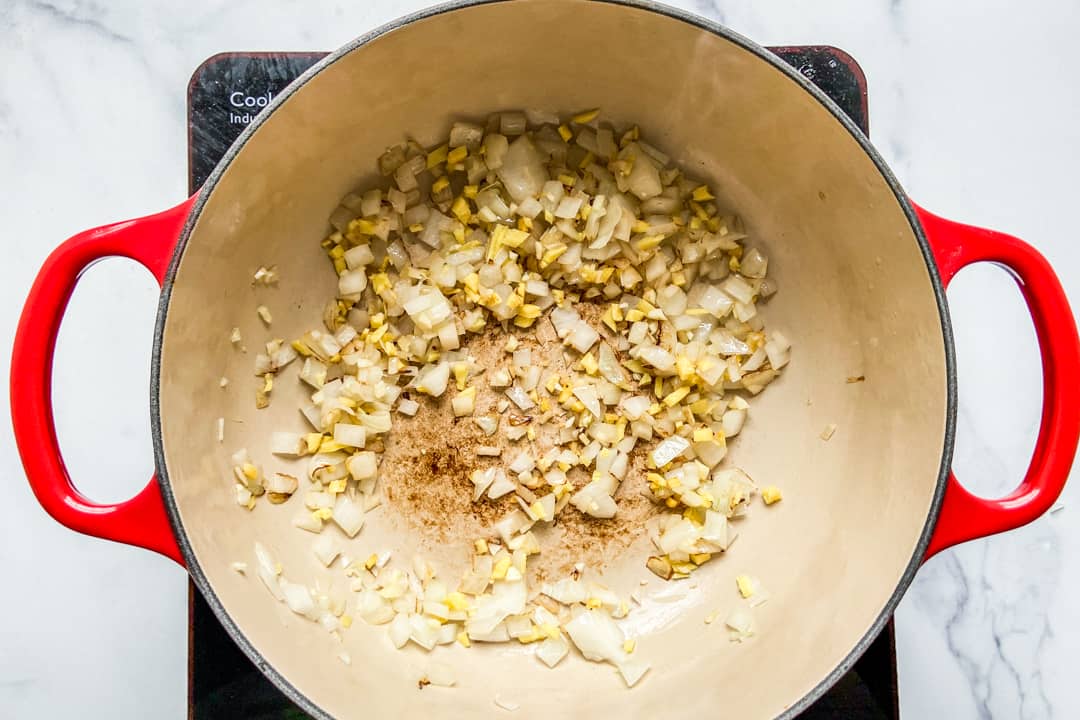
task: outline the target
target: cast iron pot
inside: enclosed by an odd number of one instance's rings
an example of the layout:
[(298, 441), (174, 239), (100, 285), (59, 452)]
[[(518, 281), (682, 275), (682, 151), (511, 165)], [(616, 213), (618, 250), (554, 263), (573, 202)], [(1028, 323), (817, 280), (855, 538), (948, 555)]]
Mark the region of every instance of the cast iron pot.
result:
[[(82, 233), (65, 242), (46, 261), (25, 304), (13, 352), (11, 402), (17, 441), (30, 483), (46, 511), (74, 530), (155, 550), (186, 566), (223, 625), (260, 669), (305, 710), (318, 717), (483, 717), (495, 712), (494, 695), (519, 704), (518, 717), (715, 717), (791, 717), (819, 696), (848, 669), (884, 625), (922, 562), (947, 546), (1021, 526), (1047, 511), (1066, 482), (1080, 430), (1080, 342), (1063, 290), (1044, 258), (1017, 238), (944, 220), (912, 204), (871, 144), (826, 96), (765, 49), (707, 20), (649, 3), (570, 0), (508, 0), (439, 6), (366, 34), (313, 67), (273, 101), (243, 133), (196, 196), (163, 213)], [(550, 672), (519, 647), (440, 648), (457, 670), (457, 688), (416, 690), (423, 653), (393, 651), (381, 630), (356, 623), (344, 642), (353, 664), (341, 664), (333, 639), (272, 600), (257, 579), (232, 572), (230, 562), (251, 559), (256, 539), (273, 548), (294, 581), (315, 581), (309, 544), (274, 510), (244, 513), (234, 504), (228, 456), (238, 446), (267, 459), (269, 431), (294, 426), (300, 389), (279, 381), (271, 408), (257, 412), (249, 386), (252, 358), (231, 347), (229, 333), (236, 326), (254, 347), (268, 336), (255, 315), (250, 277), (257, 266), (277, 264), (283, 274), (272, 304), (275, 337), (294, 338), (313, 325), (336, 280), (319, 246), (329, 214), (344, 193), (375, 178), (373, 159), (408, 133), (426, 145), (444, 136), (454, 117), (479, 117), (498, 109), (537, 108), (567, 112), (598, 106), (608, 120), (639, 123), (647, 137), (718, 188), (768, 254), (780, 291), (767, 308), (769, 323), (794, 339), (794, 359), (779, 382), (755, 400), (752, 422), (733, 448), (732, 461), (786, 491), (775, 511), (755, 513), (729, 556), (694, 575), (697, 586), (673, 603), (647, 603), (630, 629), (654, 667), (639, 687), (626, 691), (610, 668), (572, 657)], [(163, 284), (152, 357), (151, 408), (157, 475), (135, 499), (105, 506), (80, 495), (62, 464), (52, 419), (50, 386), (53, 348), (62, 313), (82, 270), (105, 256), (127, 256), (147, 266)], [(985, 500), (965, 491), (950, 474), (956, 415), (955, 359), (944, 288), (959, 269), (974, 262), (995, 262), (1011, 270), (1031, 311), (1042, 355), (1045, 409), (1027, 476), (1008, 497)], [(765, 578), (773, 598), (756, 612), (758, 634), (748, 643), (732, 644), (721, 627), (703, 625), (704, 615), (731, 605), (738, 571)], [(351, 552), (391, 547), (409, 553), (424, 541), (389, 514), (375, 514)], [(609, 564), (614, 583), (642, 573), (643, 539)], [(218, 417), (232, 419), (226, 443), (216, 442)], [(838, 427), (830, 442), (819, 437), (829, 423)], [(217, 386), (222, 374), (235, 380), (227, 392)]]

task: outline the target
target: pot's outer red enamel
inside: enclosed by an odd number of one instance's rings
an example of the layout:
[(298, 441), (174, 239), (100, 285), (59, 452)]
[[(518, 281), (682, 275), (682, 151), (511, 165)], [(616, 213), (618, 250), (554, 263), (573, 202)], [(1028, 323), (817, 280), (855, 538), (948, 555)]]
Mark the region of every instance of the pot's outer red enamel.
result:
[(1080, 367), (1080, 355), (1076, 324), (1063, 289), (1048, 262), (1029, 245), (1012, 236), (946, 220), (916, 206), (917, 215), (929, 240), (942, 283), (946, 286), (960, 269), (974, 263), (985, 262), (998, 264), (1011, 271), (1022, 293), (1035, 325), (1043, 369), (1043, 411), (1034, 453), (1027, 473), (1015, 490), (1003, 498), (993, 499), (980, 498), (965, 490), (951, 473), (927, 557), (955, 544), (1009, 530), (1031, 522), (1049, 510), (1060, 494), (1069, 475), (1080, 434), (1080, 385), (1076, 381)]
[(182, 564), (183, 560), (167, 515), (156, 475), (131, 501), (101, 505), (85, 497), (73, 485), (61, 456), (54, 426), (51, 397), (53, 357), (61, 319), (81, 273), (98, 260), (108, 257), (127, 257), (145, 266), (160, 284), (164, 282), (170, 260), (195, 200), (195, 195), (174, 208), (146, 217), (81, 232), (60, 245), (45, 261), (31, 289), (18, 325), (13, 350), (10, 393), (14, 433), (27, 476), (39, 502), (56, 520), (78, 532), (152, 549)]
[[(521, 703), (523, 716), (544, 715), (571, 702), (583, 713), (634, 716), (701, 715), (717, 702), (707, 691), (672, 708), (670, 686), (697, 687), (723, 676), (742, 689), (739, 699), (724, 695), (725, 706), (742, 717), (796, 715), (844, 673), (886, 622), (922, 560), (948, 546), (1026, 524), (1050, 508), (1068, 476), (1080, 433), (1080, 342), (1064, 292), (1043, 257), (1011, 236), (952, 223), (912, 205), (875, 150), (828, 98), (764, 49), (711, 22), (659, 5), (571, 0), (505, 1), (443, 5), (374, 31), (326, 58), (275, 99), (238, 140), (198, 195), (163, 213), (82, 233), (62, 244), (44, 264), (25, 304), (13, 349), (11, 399), (16, 438), (32, 489), (50, 515), (76, 531), (149, 548), (185, 564), (225, 627), (256, 664), (296, 702), (317, 717), (415, 713), (465, 717), (490, 712), (494, 687)], [(267, 459), (266, 434), (294, 422), (299, 390), (276, 389), (273, 407), (258, 416), (244, 382), (252, 361), (227, 342), (235, 325), (253, 347), (266, 335), (255, 316), (249, 269), (276, 262), (284, 273), (272, 304), (275, 337), (293, 337), (313, 325), (335, 284), (317, 244), (335, 200), (356, 184), (379, 151), (407, 131), (429, 143), (447, 128), (446, 108), (468, 116), (508, 107), (553, 107), (565, 112), (598, 104), (615, 122), (640, 121), (648, 136), (719, 187), (769, 254), (781, 288), (765, 316), (795, 339), (794, 359), (780, 382), (754, 401), (753, 422), (733, 448), (732, 461), (785, 486), (785, 501), (769, 512), (754, 512), (731, 555), (701, 574), (700, 586), (651, 629), (639, 623), (641, 651), (658, 660), (643, 686), (624, 694), (601, 667), (573, 658), (548, 675), (520, 655), (493, 648), (454, 657), (464, 674), (455, 691), (415, 693), (421, 657), (389, 650), (377, 629), (354, 626), (346, 641), (356, 672), (338, 663), (330, 640), (274, 603), (257, 582), (227, 570), (231, 561), (248, 559), (253, 540), (276, 544), (288, 573), (310, 574), (310, 551), (273, 510), (244, 514), (235, 506), (228, 480), (228, 455), (240, 445)], [(151, 405), (158, 479), (127, 503), (99, 504), (81, 496), (65, 470), (53, 428), (50, 386), (53, 350), (62, 313), (80, 273), (97, 258), (131, 256), (164, 281), (154, 348)], [(1032, 314), (1043, 360), (1045, 408), (1031, 467), (1013, 494), (994, 500), (971, 496), (949, 473), (956, 415), (955, 363), (943, 288), (961, 266), (992, 261), (1012, 270)], [(758, 611), (759, 636), (744, 646), (730, 645), (719, 628), (702, 635), (701, 615), (732, 603), (732, 575), (745, 570), (763, 576), (775, 597)], [(385, 514), (370, 521), (359, 541), (410, 549), (420, 543)], [(612, 577), (628, 579), (642, 564), (631, 554), (613, 561)], [(222, 416), (237, 420), (223, 446), (212, 437)], [(556, 58), (544, 53), (544, 38), (559, 35), (568, 49)], [(410, 83), (431, 89), (423, 98), (391, 92)], [(517, 42), (499, 53), (483, 38), (512, 36)], [(817, 437), (827, 420), (840, 427), (828, 444)], [(867, 382), (847, 387), (842, 376), (862, 371)], [(216, 385), (223, 371), (234, 380), (227, 394)], [(582, 66), (590, 69), (589, 88), (578, 82)]]

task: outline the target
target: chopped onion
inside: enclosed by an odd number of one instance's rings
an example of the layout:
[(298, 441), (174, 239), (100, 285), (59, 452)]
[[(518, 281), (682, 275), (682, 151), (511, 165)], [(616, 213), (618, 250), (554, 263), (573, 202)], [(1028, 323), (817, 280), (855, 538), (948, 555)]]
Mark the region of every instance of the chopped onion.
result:
[(296, 477), (282, 473), (276, 473), (267, 479), (266, 488), (267, 492), (286, 495), (290, 495), (296, 492), (298, 485), (298, 481)]
[(526, 531), (532, 527), (534, 522), (528, 515), (520, 510), (513, 510), (494, 524), (493, 528), (505, 542), (509, 543), (516, 534)]
[(509, 465), (508, 469), (517, 474), (519, 474), (530, 471), (536, 467), (536, 461), (528, 451), (519, 453)]
[(286, 605), (295, 613), (316, 621), (321, 613), (319, 609), (311, 595), (310, 591), (306, 586), (288, 581), (284, 577), (279, 577), (278, 582)]
[(464, 417), (471, 416), (475, 410), (476, 394), (476, 388), (472, 387), (460, 393), (451, 400), (452, 409), (455, 417)]
[(564, 197), (560, 201), (553, 214), (556, 218), (571, 219), (577, 216), (583, 204), (583, 198), (579, 197)]
[(596, 481), (592, 481), (572, 496), (571, 503), (583, 513), (596, 518), (605, 519), (614, 517), (617, 511), (617, 505), (611, 496), (602, 485)]
[(367, 272), (361, 268), (342, 273), (338, 283), (338, 294), (343, 298), (359, 298), (367, 286)]
[(323, 526), (323, 522), (320, 518), (315, 516), (310, 512), (301, 510), (294, 517), (292, 521), (293, 525), (298, 528), (313, 533), (321, 533)]
[(494, 168), (508, 193), (515, 202), (521, 202), (529, 198), (538, 196), (547, 178), (547, 172), (543, 164), (543, 160), (528, 136), (523, 135), (510, 144), (502, 158), (498, 168)]
[(746, 277), (755, 278), (764, 278), (767, 272), (768, 260), (757, 248), (748, 248), (744, 252), (740, 262), (739, 272)]
[(568, 654), (569, 648), (569, 643), (561, 636), (547, 638), (538, 644), (536, 651), (536, 655), (546, 666), (554, 668)]
[[(365, 273), (358, 269), (374, 263), (374, 256), (369, 245), (363, 244), (352, 248), (345, 252), (344, 257), (346, 265), (350, 270), (361, 273), (364, 277), (363, 286), (366, 287), (367, 278)], [(357, 279), (350, 281), (356, 284), (361, 282)], [(364, 288), (362, 286), (360, 290), (354, 292), (362, 292)], [(351, 294), (342, 292), (343, 295)]]
[(651, 158), (644, 152), (639, 144), (631, 143), (627, 149), (627, 155), (633, 163), (627, 183), (630, 191), (640, 199), (644, 200), (659, 195), (663, 190), (658, 171)]
[(406, 613), (399, 613), (393, 617), (389, 627), (389, 636), (393, 645), (400, 650), (408, 641), (411, 631), (411, 625), (410, 616)]
[(496, 469), (493, 480), (488, 489), (487, 493), (489, 498), (493, 499), (497, 499), (514, 491), (516, 487), (512, 480), (511, 481), (501, 469)]
[(700, 530), (692, 521), (682, 518), (671, 524), (658, 539), (657, 546), (663, 553), (670, 555), (678, 551), (689, 553), (700, 536)]
[(628, 687), (634, 687), (648, 671), (650, 669), (650, 665), (637, 657), (619, 662), (617, 667), (627, 686)]
[(474, 417), (473, 420), (474, 422), (486, 435), (491, 436), (497, 431), (498, 423), (498, 418), (489, 415)]
[(722, 514), (711, 510), (707, 510), (705, 523), (701, 530), (701, 539), (713, 545), (716, 549), (721, 551), (726, 550), (730, 543), (731, 538), (726, 517)]
[[(766, 326), (764, 299), (776, 291), (763, 250), (743, 245), (746, 235), (738, 218), (720, 215), (710, 187), (669, 164), (669, 157), (640, 139), (637, 127), (619, 136), (590, 109), (562, 123), (556, 114), (509, 111), (491, 115), (486, 123), (454, 122), (448, 141), (428, 150), (411, 140), (388, 150), (377, 162), (385, 181), (345, 195), (332, 213), (324, 247), (338, 276), (335, 296), (323, 305), (322, 324), (294, 341), (271, 340), (253, 363), (261, 385), (256, 407), (265, 407), (280, 371), (302, 354), (301, 378), (311, 396), (298, 405), (312, 432), (273, 432), (270, 451), (279, 457), (306, 457), (310, 482), (291, 522), (317, 535), (311, 550), (322, 565), (346, 572), (347, 582), (309, 587), (288, 581), (264, 548), (257, 546), (258, 574), (273, 596), (336, 637), (352, 623), (346, 612), (346, 588), (355, 594), (353, 613), (370, 624), (384, 624), (394, 646), (516, 641), (534, 645), (538, 660), (555, 667), (574, 642), (588, 659), (610, 662), (631, 687), (650, 669), (614, 621), (632, 611), (625, 597), (581, 577), (586, 567), (578, 562), (569, 578), (530, 589), (528, 560), (553, 539), (533, 524), (555, 522), (568, 505), (593, 518), (614, 518), (620, 507), (614, 496), (629, 472), (634, 451), (647, 454), (647, 491), (662, 509), (647, 525), (656, 550), (645, 566), (664, 580), (683, 578), (729, 547), (736, 535), (727, 520), (747, 514), (757, 489), (745, 472), (722, 466), (729, 438), (743, 431), (750, 407), (745, 398), (765, 390), (790, 360), (791, 342)], [(380, 506), (380, 455), (395, 444), (394, 422), (449, 422), (451, 410), (458, 428), (476, 437), (496, 437), (504, 413), (505, 440), (469, 441), (479, 465), (468, 472), (474, 502), (500, 501), (505, 512), (477, 539), (471, 569), (455, 587), (419, 555), (408, 569), (389, 566), (386, 551), (361, 560), (343, 556), (338, 532), (321, 532), (329, 519), (349, 538), (358, 536), (368, 511)], [(242, 507), (252, 509), (260, 496), (281, 504), (299, 489), (297, 478), (280, 473), (267, 478), (243, 450), (233, 457), (230, 486)], [(450, 668), (432, 664), (420, 684), (454, 685)], [(760, 492), (766, 505), (780, 498), (780, 490), (770, 485)], [(271, 284), (277, 271), (260, 268), (254, 283)], [(739, 640), (749, 635), (749, 624), (728, 623)], [(417, 393), (442, 398), (453, 383), (449, 401), (419, 402)], [(495, 361), (485, 351), (504, 347), (510, 362)], [(268, 308), (257, 307), (264, 324), (272, 322)], [(506, 342), (485, 337), (502, 328)], [(241, 351), (239, 329), (230, 338)]]
[(618, 626), (605, 610), (590, 610), (580, 613), (564, 627), (575, 645), (586, 659), (600, 662), (605, 661), (616, 663), (623, 661), (626, 655), (623, 646), (625, 638)]
[(722, 417), (721, 424), (725, 437), (732, 437), (738, 434), (742, 428), (746, 418), (746, 410), (736, 409), (725, 412)]
[(753, 289), (748, 283), (737, 276), (728, 276), (721, 286), (724, 291), (738, 302), (745, 304), (752, 304), (753, 296)]
[(356, 614), (367, 623), (373, 625), (379, 625), (389, 623), (396, 619), (396, 615), (391, 604), (376, 591), (372, 589), (367, 589), (358, 594), (356, 602)]
[(687, 307), (687, 296), (678, 286), (672, 285), (667, 285), (658, 294), (658, 302), (660, 307), (669, 318), (673, 318), (677, 316), (681, 316)]
[(303, 437), (299, 434), (286, 432), (274, 432), (271, 434), (270, 445), (271, 453), (276, 455), (291, 456), (299, 456), (306, 453), (306, 444)]
[(700, 284), (695, 286), (688, 296), (688, 304), (692, 307), (697, 307), (702, 309), (717, 318), (722, 318), (728, 314), (733, 306), (733, 300), (716, 286)]
[(628, 379), (623, 367), (619, 363), (611, 347), (605, 342), (600, 344), (598, 352), (599, 357), (598, 364), (600, 374), (609, 382), (618, 387), (623, 387), (627, 385)]
[(359, 481), (363, 481), (376, 477), (377, 471), (377, 457), (376, 453), (368, 451), (356, 452), (346, 462), (347, 469), (354, 480)]
[(768, 358), (766, 349), (763, 347), (757, 349), (739, 368), (739, 373), (748, 373), (756, 371), (760, 369)]
[(281, 602), (285, 599), (278, 582), (278, 577), (282, 568), (261, 543), (256, 542), (254, 546), (257, 563), (256, 568), (259, 578), (274, 597)]
[(506, 390), (507, 397), (522, 411), (528, 411), (537, 406), (523, 389), (515, 385)]
[(522, 217), (532, 219), (536, 217), (542, 212), (544, 208), (536, 198), (531, 197), (527, 197), (518, 204), (517, 210), (517, 214)]
[(661, 373), (670, 373), (674, 371), (675, 359), (671, 353), (664, 349), (655, 345), (642, 345), (637, 348), (637, 356), (643, 361)]
[(563, 604), (568, 605), (579, 603), (585, 603), (588, 593), (584, 583), (578, 580), (563, 579), (555, 583), (543, 585), (540, 592)]
[(479, 500), (492, 484), (495, 478), (495, 468), (488, 468), (483, 470), (473, 470), (469, 477), (474, 486), (473, 501)]
[(516, 371), (519, 372), (524, 371), (532, 365), (532, 356), (531, 351), (527, 348), (521, 348), (513, 352), (512, 364)]
[(580, 353), (584, 353), (590, 350), (600, 339), (599, 333), (586, 323), (582, 321), (576, 325), (567, 340), (568, 344)]
[(450, 370), (449, 363), (441, 362), (433, 365), (426, 366), (417, 377), (414, 383), (417, 391), (435, 397), (441, 396), (445, 391), (449, 380)]
[(773, 333), (773, 337), (764, 346), (769, 362), (773, 369), (779, 370), (789, 362), (790, 356), (790, 346), (782, 334), (778, 333)]
[(502, 134), (507, 135), (519, 135), (525, 132), (527, 124), (527, 116), (521, 112), (504, 112), (499, 114), (499, 129)]
[(578, 398), (594, 418), (601, 418), (603, 414), (595, 387), (591, 385), (583, 385), (573, 388), (573, 395)]
[(333, 508), (332, 520), (350, 538), (355, 537), (362, 527), (364, 522), (364, 514), (362, 506), (344, 493), (338, 496)]
[(690, 443), (685, 438), (678, 436), (672, 436), (661, 442), (650, 454), (650, 458), (656, 467), (661, 468), (668, 464), (681, 455), (690, 447)]
[(480, 125), (466, 122), (455, 122), (450, 131), (449, 138), (449, 147), (455, 148), (464, 146), (470, 148), (475, 148), (479, 146), (483, 138), (484, 130)]
[(360, 448), (364, 447), (366, 443), (366, 430), (363, 426), (343, 423), (336, 423), (334, 426), (333, 436), (336, 443), (343, 445)]
[(746, 609), (742, 607), (736, 607), (728, 616), (725, 620), (725, 624), (731, 631), (731, 640), (740, 642), (748, 638), (754, 634), (754, 627), (753, 618), (750, 612)]
[(633, 396), (625, 397), (620, 405), (623, 413), (629, 420), (634, 421), (640, 419), (648, 410), (652, 403), (648, 397), (639, 395)]
[(253, 275), (253, 284), (260, 284), (268, 287), (276, 284), (279, 278), (276, 266), (272, 266), (268, 268), (264, 266), (260, 266)]
[(706, 465), (711, 468), (720, 463), (726, 455), (727, 451), (726, 444), (721, 437), (719, 441), (715, 439), (703, 442), (693, 442), (693, 449), (695, 456)]
[(312, 548), (316, 557), (324, 566), (329, 567), (341, 552), (337, 543), (333, 537), (327, 534), (321, 534), (314, 542)]

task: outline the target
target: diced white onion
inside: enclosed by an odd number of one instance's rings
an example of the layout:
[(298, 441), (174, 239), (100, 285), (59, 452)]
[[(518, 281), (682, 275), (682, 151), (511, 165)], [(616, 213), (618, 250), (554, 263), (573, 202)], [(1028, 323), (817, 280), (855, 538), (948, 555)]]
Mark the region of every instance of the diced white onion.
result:
[(521, 202), (529, 198), (538, 196), (543, 185), (547, 180), (547, 172), (543, 164), (543, 160), (528, 136), (522, 135), (509, 145), (496, 171), (507, 192), (515, 202)]
[(377, 471), (377, 457), (376, 453), (368, 451), (355, 452), (346, 462), (347, 469), (354, 480), (359, 481), (367, 480), (376, 477)]
[(418, 391), (436, 397), (441, 396), (445, 391), (449, 380), (450, 370), (449, 364), (445, 362), (441, 362), (433, 365), (426, 366), (417, 377), (415, 381), (415, 386)]
[(603, 486), (595, 481), (592, 481), (572, 496), (571, 503), (583, 513), (599, 519), (608, 519), (614, 517), (617, 511), (617, 505), (611, 496), (605, 490)]
[(320, 611), (307, 587), (298, 583), (293, 583), (280, 576), (278, 582), (286, 604), (293, 612), (313, 620), (319, 619)]
[[(615, 622), (632, 611), (629, 600), (594, 581), (580, 562), (569, 577), (531, 589), (529, 559), (554, 539), (545, 526), (567, 508), (604, 521), (619, 515), (619, 485), (632, 474), (643, 474), (660, 511), (646, 526), (656, 550), (645, 566), (664, 580), (684, 578), (731, 545), (735, 534), (728, 520), (748, 514), (757, 489), (746, 473), (723, 464), (729, 439), (744, 430), (751, 396), (763, 391), (790, 361), (791, 344), (782, 333), (766, 329), (767, 299), (776, 289), (763, 250), (745, 245), (741, 220), (717, 213), (723, 202), (632, 131), (616, 134), (595, 109), (563, 121), (554, 113), (500, 111), (483, 123), (455, 122), (446, 141), (428, 151), (411, 140), (388, 150), (377, 162), (385, 182), (346, 194), (332, 214), (324, 246), (339, 279), (335, 294), (323, 307), (321, 325), (292, 342), (274, 338), (253, 358), (262, 408), (286, 366), (303, 355), (299, 376), (311, 397), (298, 405), (312, 431), (272, 432), (270, 452), (284, 458), (306, 457), (309, 485), (294, 503), (293, 525), (316, 535), (311, 549), (320, 564), (345, 573), (345, 583), (303, 585), (284, 578), (281, 566), (258, 543), (256, 571), (273, 596), (341, 641), (352, 614), (372, 625), (384, 624), (395, 647), (517, 641), (534, 644), (536, 658), (553, 668), (574, 643), (587, 659), (612, 663), (629, 687), (641, 681), (651, 666)], [(469, 442), (477, 464), (467, 470), (474, 502), (505, 508), (476, 543), (471, 568), (455, 586), (418, 555), (409, 567), (390, 567), (388, 551), (357, 559), (341, 553), (347, 545), (336, 530), (322, 532), (328, 519), (349, 539), (361, 532), (366, 513), (381, 504), (380, 454), (400, 443), (393, 429), (430, 421), (456, 426), (446, 442)], [(299, 490), (296, 477), (263, 472), (242, 449), (233, 456), (228, 486), (248, 511), (260, 500), (283, 504)], [(448, 666), (432, 662), (420, 676), (421, 683), (451, 687), (458, 680)], [(728, 619), (733, 639), (743, 640), (754, 631), (743, 607)], [(258, 269), (255, 284), (274, 284), (277, 270)], [(751, 605), (768, 596), (758, 588), (744, 599)], [(648, 453), (645, 469), (631, 462), (636, 453)], [(259, 305), (258, 314), (269, 327), (270, 310)], [(241, 351), (238, 328), (229, 339)]]
[(672, 436), (664, 440), (650, 453), (650, 457), (654, 465), (659, 468), (663, 467), (673, 460), (681, 455), (689, 448), (690, 444), (686, 439), (680, 436)]
[(536, 406), (533, 401), (523, 389), (515, 385), (506, 390), (507, 397), (522, 411), (528, 411), (532, 409)]
[(362, 506), (344, 493), (337, 497), (333, 510), (332, 520), (349, 537), (355, 537), (363, 525), (364, 521), (364, 514)]
[(266, 479), (266, 492), (289, 495), (295, 493), (298, 487), (298, 481), (296, 477), (282, 473), (276, 473)]
[(336, 540), (330, 535), (325, 533), (318, 536), (312, 546), (313, 551), (317, 559), (326, 567), (330, 566), (340, 553), (340, 548)]
[(333, 436), (335, 441), (343, 445), (360, 448), (364, 447), (366, 443), (366, 430), (363, 426), (343, 423), (336, 423), (334, 426)]
[(516, 488), (515, 484), (506, 475), (501, 469), (496, 469), (493, 480), (488, 489), (488, 497), (494, 500), (513, 492)]

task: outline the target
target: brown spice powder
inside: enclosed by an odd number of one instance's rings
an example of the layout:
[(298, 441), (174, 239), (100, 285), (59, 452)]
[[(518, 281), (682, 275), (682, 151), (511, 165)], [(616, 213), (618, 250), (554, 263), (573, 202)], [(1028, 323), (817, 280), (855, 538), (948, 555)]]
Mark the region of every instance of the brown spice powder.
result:
[[(421, 408), (414, 418), (396, 414), (379, 470), (389, 515), (403, 519), (411, 531), (419, 534), (422, 546), (458, 545), (467, 549), (476, 538), (495, 539), (492, 524), (519, 506), (513, 493), (495, 500), (472, 501), (473, 484), (468, 478), (473, 469), (508, 465), (519, 452), (528, 451), (537, 459), (554, 445), (558, 423), (534, 424), (536, 440), (509, 441), (504, 434), (515, 406), (501, 415), (497, 434), (487, 437), (471, 417), (455, 418), (450, 404), (457, 391), (452, 378), (450, 387), (440, 399), (417, 395)], [(568, 505), (552, 523), (538, 523), (533, 530), (541, 545), (541, 554), (529, 560), (535, 579), (564, 577), (578, 561), (599, 569), (617, 559), (622, 552), (646, 532), (645, 522), (663, 509), (650, 499), (645, 473), (645, 458), (653, 443), (640, 443), (631, 454), (628, 475), (614, 496), (619, 506), (615, 519), (597, 520)], [(532, 330), (507, 330), (491, 325), (484, 333), (465, 337), (463, 347), (486, 372), (469, 382), (478, 388), (475, 415), (498, 415), (496, 405), (506, 397), (502, 391), (488, 388), (486, 376), (495, 370), (510, 366), (511, 356), (504, 348), (510, 334), (518, 338), (521, 348), (530, 348), (533, 362), (564, 374), (575, 360), (563, 348), (550, 329), (550, 321), (543, 317)], [(582, 317), (597, 328), (601, 309), (586, 302), (579, 306)], [(568, 472), (568, 480), (579, 488), (589, 480), (587, 472), (577, 467)], [(479, 457), (475, 450), (480, 445), (497, 446), (503, 450), (501, 457)], [(548, 492), (541, 486), (538, 496)]]

